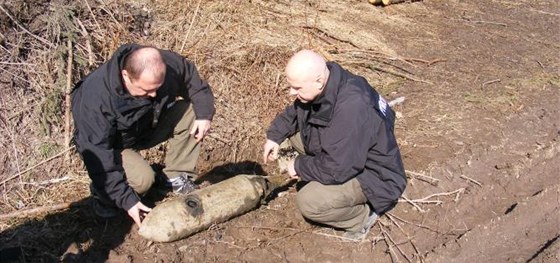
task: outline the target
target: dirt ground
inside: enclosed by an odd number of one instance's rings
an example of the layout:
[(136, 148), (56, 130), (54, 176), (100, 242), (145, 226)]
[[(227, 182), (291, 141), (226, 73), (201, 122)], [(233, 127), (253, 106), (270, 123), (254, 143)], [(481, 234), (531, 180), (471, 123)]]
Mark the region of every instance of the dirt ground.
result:
[[(0, 219), (0, 262), (157, 262), (560, 262), (560, 1), (550, 0), (519, 1), (507, 0), (471, 1), (453, 0), (423, 0), (381, 7), (357, 0), (293, 1), (77, 1), (11, 1), (0, 3), (1, 84), (0, 115), (1, 127), (0, 210), (3, 215), (63, 203), (75, 204), (68, 209)], [(296, 49), (311, 48), (365, 78), (390, 100), (404, 95), (406, 101), (395, 107), (398, 117), (395, 129), (409, 180), (406, 191), (396, 208), (380, 218), (364, 242), (349, 242), (338, 237), (341, 232), (305, 221), (294, 206), (295, 185), (255, 210), (182, 240), (170, 243), (153, 243), (142, 238), (125, 214), (106, 222), (95, 217), (87, 204), (89, 179), (75, 152), (66, 159), (64, 94), (68, 40), (74, 43), (73, 81), (100, 65), (120, 43), (137, 42), (172, 49), (194, 61), (215, 92), (217, 112), (210, 137), (205, 142), (199, 164), (203, 186), (240, 173), (277, 174), (277, 166), (259, 163), (264, 132), (274, 115), (289, 103), (282, 74), (286, 60)], [(161, 164), (165, 146), (143, 153), (156, 164)]]

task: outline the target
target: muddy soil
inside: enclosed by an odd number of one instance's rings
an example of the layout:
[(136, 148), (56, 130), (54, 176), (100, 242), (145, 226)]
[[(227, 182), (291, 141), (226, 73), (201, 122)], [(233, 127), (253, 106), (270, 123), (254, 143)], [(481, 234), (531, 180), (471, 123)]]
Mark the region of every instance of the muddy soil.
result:
[[(560, 262), (560, 2), (552, 0), (528, 1), (496, 1), (424, 0), (382, 7), (370, 5), (367, 1), (343, 1), (327, 0), (318, 2), (257, 1), (242, 4), (243, 10), (232, 13), (231, 18), (241, 20), (247, 15), (262, 16), (250, 30), (249, 39), (239, 45), (264, 45), (272, 51), (287, 47), (287, 51), (305, 47), (317, 49), (331, 59), (364, 76), (390, 99), (405, 96), (405, 102), (395, 107), (398, 115), (396, 131), (409, 181), (404, 197), (394, 210), (382, 217), (363, 242), (349, 242), (340, 238), (340, 231), (315, 225), (303, 219), (294, 205), (296, 186), (291, 186), (268, 203), (238, 217), (182, 240), (170, 243), (155, 243), (144, 240), (124, 214), (113, 220), (105, 221), (95, 218), (88, 206), (80, 206), (41, 217), (15, 222), (0, 233), (0, 262), (53, 262), (63, 257), (69, 262)], [(275, 165), (261, 166), (258, 159), (262, 142), (247, 140), (246, 151), (237, 155), (234, 162), (212, 163), (210, 156), (201, 160), (203, 184), (213, 183), (216, 174), (231, 176), (239, 172), (275, 173)], [(221, 135), (231, 132), (225, 122), (229, 107), (245, 107), (251, 103), (241, 99), (227, 102), (218, 100), (216, 134)], [(280, 91), (272, 108), (256, 103), (259, 111), (278, 110), (289, 101)], [(263, 132), (273, 116), (273, 111), (262, 122), (250, 123)], [(210, 67), (202, 68), (210, 82), (220, 80), (219, 76), (212, 76)], [(223, 150), (206, 148), (206, 157)], [(265, 55), (262, 59), (280, 67), (284, 61), (269, 61)], [(77, 194), (87, 202), (88, 191), (84, 190)], [(276, 51), (275, 58), (285, 57), (288, 52)], [(382, 63), (373, 63), (376, 56), (383, 56)], [(274, 75), (267, 88), (275, 89)], [(226, 92), (217, 84), (217, 95)], [(238, 95), (246, 99), (250, 93)]]

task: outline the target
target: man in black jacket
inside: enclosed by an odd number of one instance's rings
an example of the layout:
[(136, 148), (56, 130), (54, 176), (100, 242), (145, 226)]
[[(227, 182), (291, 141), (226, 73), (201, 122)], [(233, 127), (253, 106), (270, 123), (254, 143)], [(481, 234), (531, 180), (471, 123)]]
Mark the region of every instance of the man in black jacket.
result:
[(286, 139), (290, 140), (292, 146), (302, 154), (288, 162), (287, 170), (290, 177), (300, 179), (308, 183), (299, 190), (296, 198), (298, 207), (304, 216), (310, 220), (346, 230), (343, 236), (355, 240), (361, 240), (365, 237), (378, 216), (393, 208), (405, 188), (406, 178), (398, 146), (393, 131), (395, 115), (384, 99), (370, 86), (364, 78), (354, 75), (333, 62), (325, 62), (324, 58), (313, 51), (303, 50), (294, 55), (289, 61), (286, 68), (287, 81), (290, 87), (290, 95), (297, 97), (296, 101), (276, 117), (269, 128), (263, 154), (264, 162), (275, 160), (278, 156), (279, 144)]
[(137, 151), (152, 147), (164, 141), (168, 141), (164, 172), (168, 184), (175, 192), (186, 193), (195, 187), (190, 178), (194, 171), (200, 148), (199, 143), (209, 130), (214, 111), (212, 91), (206, 82), (201, 80), (195, 66), (179, 54), (170, 51), (131, 44), (120, 46), (111, 59), (79, 82), (72, 93), (72, 110), (75, 126), (74, 140), (92, 181), (91, 188), (94, 199), (93, 205), (96, 213), (103, 217), (113, 217), (119, 207), (125, 210), (139, 226), (142, 214), (150, 211), (140, 200), (139, 196), (147, 192), (155, 180), (156, 174)]

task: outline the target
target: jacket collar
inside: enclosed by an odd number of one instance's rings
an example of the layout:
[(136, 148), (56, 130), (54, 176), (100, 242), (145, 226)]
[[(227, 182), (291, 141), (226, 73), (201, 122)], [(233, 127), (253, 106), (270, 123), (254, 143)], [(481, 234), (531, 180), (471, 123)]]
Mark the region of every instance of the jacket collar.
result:
[(122, 77), (121, 72), (124, 66), (124, 61), (127, 56), (133, 51), (142, 47), (142, 46), (135, 44), (126, 44), (121, 46), (116, 50), (111, 58), (107, 64), (107, 74), (108, 78), (109, 88), (111, 92), (116, 92), (120, 96), (130, 96), (126, 90), (124, 86)]
[(322, 126), (327, 126), (332, 118), (333, 113), (336, 102), (339, 89), (346, 81), (346, 77), (343, 70), (341, 66), (336, 63), (332, 62), (327, 62), (327, 66), (330, 72), (329, 77), (325, 86), (323, 93), (318, 96), (315, 100), (311, 102), (310, 109), (310, 115), (308, 121), (309, 123)]

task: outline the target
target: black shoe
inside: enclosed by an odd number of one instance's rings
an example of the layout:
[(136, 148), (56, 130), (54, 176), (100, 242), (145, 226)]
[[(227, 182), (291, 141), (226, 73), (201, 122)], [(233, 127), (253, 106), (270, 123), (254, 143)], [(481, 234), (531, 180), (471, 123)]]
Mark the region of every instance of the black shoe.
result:
[(105, 219), (109, 219), (117, 216), (119, 211), (119, 208), (117, 207), (108, 200), (103, 199), (97, 192), (93, 186), (94, 185), (90, 184), (90, 189), (92, 197), (92, 206), (95, 213), (98, 216)]
[(173, 178), (168, 178), (167, 186), (171, 188), (174, 193), (181, 194), (187, 194), (197, 189), (199, 189), (198, 185), (195, 184), (193, 179), (195, 175), (188, 173), (184, 172)]

